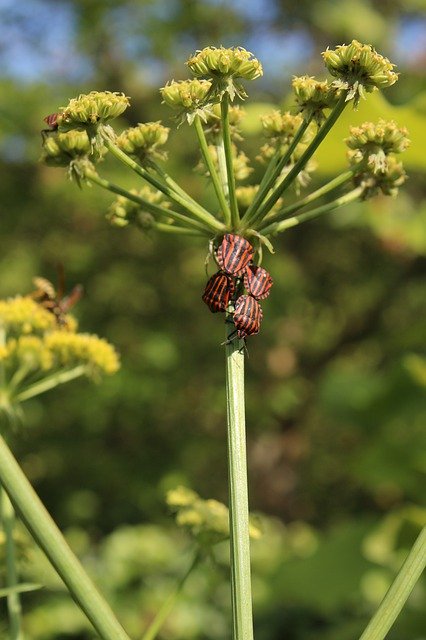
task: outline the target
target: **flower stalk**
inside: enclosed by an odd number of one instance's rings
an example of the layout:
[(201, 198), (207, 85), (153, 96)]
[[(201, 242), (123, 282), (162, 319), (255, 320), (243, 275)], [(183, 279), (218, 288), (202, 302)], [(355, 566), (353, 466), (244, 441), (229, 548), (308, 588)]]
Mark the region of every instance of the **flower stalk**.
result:
[(232, 614), (233, 618), (233, 640), (252, 640), (253, 634), (250, 556), (248, 490), (246, 448), (244, 372), (244, 341), (237, 338), (231, 339), (234, 332), (234, 325), (227, 322), (226, 365), (227, 432), (228, 454), (229, 501), (231, 565)]
[(378, 609), (370, 621), (359, 640), (384, 640), (402, 609), (416, 583), (426, 566), (426, 527), (424, 527), (417, 538), (397, 576), (387, 592)]
[(229, 120), (229, 95), (225, 92), (221, 101), (221, 114), (223, 137), (224, 149), (226, 161), (227, 176), (227, 180), (229, 192), (229, 200), (231, 215), (231, 227), (234, 229), (238, 229), (240, 220), (236, 195), (235, 175), (233, 168), (233, 162), (232, 145)]
[(22, 609), (20, 595), (16, 589), (19, 584), (18, 574), (16, 564), (16, 553), (14, 537), (15, 525), (15, 515), (13, 507), (6, 492), (0, 484), (0, 521), (2, 525), (5, 537), (6, 573), (6, 581), (7, 587), (10, 591), (7, 596), (7, 605), (9, 621), (9, 634), (10, 640), (24, 640), (22, 628)]
[(107, 603), (93, 584), (69, 546), (27, 479), (6, 443), (0, 435), (0, 483), (6, 491), (15, 508), (36, 542), (43, 551), (64, 582), (72, 596), (90, 621), (102, 640), (129, 640), (128, 636), (118, 621)]

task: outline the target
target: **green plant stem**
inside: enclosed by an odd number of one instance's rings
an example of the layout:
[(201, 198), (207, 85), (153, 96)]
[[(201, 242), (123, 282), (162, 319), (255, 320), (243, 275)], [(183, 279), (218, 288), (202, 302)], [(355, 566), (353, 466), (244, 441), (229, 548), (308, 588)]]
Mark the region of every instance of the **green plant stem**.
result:
[(392, 626), (402, 609), (412, 590), (423, 571), (426, 565), (426, 527), (424, 527), (416, 540), (396, 578), (390, 587), (379, 607), (377, 611), (372, 618), (360, 638), (360, 640), (383, 640)]
[(35, 382), (26, 388), (21, 392), (12, 397), (12, 401), (16, 403), (20, 403), (33, 397), (41, 394), (59, 385), (70, 381), (86, 374), (87, 370), (86, 365), (79, 365), (71, 369), (65, 371), (61, 370), (36, 382)]
[(275, 188), (268, 198), (264, 203), (250, 219), (250, 227), (258, 220), (264, 218), (281, 196), (284, 191), (288, 188), (312, 156), (342, 113), (347, 104), (346, 99), (347, 92), (344, 92), (334, 108), (305, 151), (289, 172)]
[(170, 594), (158, 611), (154, 619), (140, 640), (154, 640), (157, 634), (172, 610), (188, 578), (199, 562), (201, 557), (198, 551), (194, 557), (189, 567), (176, 586), (175, 590)]
[(231, 225), (234, 230), (238, 229), (240, 220), (236, 195), (235, 175), (233, 168), (233, 155), (229, 119), (229, 97), (227, 93), (225, 93), (221, 102), (221, 115), (223, 139), (226, 162), (227, 178), (229, 193), (229, 200), (231, 215)]
[(355, 171), (353, 170), (349, 170), (344, 172), (318, 189), (294, 203), (283, 208), (276, 212), (271, 212), (264, 217), (264, 222), (269, 224), (273, 222), (277, 222), (286, 218), (292, 213), (310, 204), (324, 195), (331, 192), (340, 186), (341, 186), (353, 178)]
[(72, 596), (90, 621), (102, 640), (129, 640), (129, 638), (115, 617), (109, 606), (97, 590), (85, 572), (78, 560), (69, 547), (61, 533), (28, 481), (3, 438), (0, 435), (0, 482), (7, 492), (15, 508), (36, 542), (46, 555), (64, 582)]
[(340, 207), (360, 199), (365, 187), (359, 186), (348, 193), (328, 203), (301, 214), (287, 218), (280, 222), (273, 223), (261, 229), (261, 233), (265, 235), (273, 235), (292, 227), (332, 211)]
[(194, 121), (195, 128), (204, 162), (209, 172), (218, 201), (221, 208), (224, 219), (226, 225), (229, 226), (231, 222), (231, 214), (228, 202), (227, 202), (221, 182), (208, 147), (207, 141), (205, 135), (200, 117), (196, 114)]
[(158, 180), (143, 167), (136, 162), (131, 158), (110, 140), (106, 137), (105, 144), (109, 151), (119, 160), (124, 164), (136, 172), (140, 176), (158, 190), (167, 196), (168, 198), (181, 206), (199, 220), (216, 232), (223, 230), (223, 224), (218, 220), (209, 212), (189, 197), (184, 197), (169, 186)]
[(7, 587), (12, 590), (7, 596), (7, 603), (10, 631), (10, 640), (24, 640), (24, 636), (22, 630), (22, 610), (19, 592), (14, 589), (18, 586), (18, 577), (16, 565), (16, 554), (14, 538), (15, 520), (15, 515), (13, 507), (6, 492), (0, 484), (0, 513), (5, 539), (6, 571), (6, 581)]
[(255, 197), (253, 201), (248, 208), (244, 217), (244, 227), (246, 228), (259, 218), (258, 212), (263, 202), (284, 168), (288, 163), (297, 146), (303, 137), (310, 123), (310, 120), (304, 120), (300, 126), (285, 154), (280, 158), (280, 150), (278, 149), (272, 158), (268, 166)]
[[(210, 237), (212, 233), (195, 229), (186, 228), (175, 225), (172, 225), (164, 223), (160, 223), (152, 222), (152, 228), (159, 232), (171, 234), (176, 235), (186, 235), (200, 237)], [(141, 230), (145, 230), (144, 229), (143, 225), (138, 225)]]
[(166, 218), (171, 218), (187, 226), (192, 229), (197, 230), (204, 233), (211, 228), (182, 214), (153, 203), (113, 183), (106, 179), (102, 178), (95, 172), (86, 169), (85, 177), (90, 181), (104, 189), (128, 199), (139, 204), (143, 207), (150, 213)]
[(233, 640), (253, 640), (253, 635), (250, 554), (249, 525), (248, 490), (245, 424), (244, 363), (244, 342), (238, 338), (228, 340), (235, 330), (233, 323), (227, 323), (226, 364), (227, 431), (228, 435), (228, 462), (231, 572), (232, 607), (233, 625)]

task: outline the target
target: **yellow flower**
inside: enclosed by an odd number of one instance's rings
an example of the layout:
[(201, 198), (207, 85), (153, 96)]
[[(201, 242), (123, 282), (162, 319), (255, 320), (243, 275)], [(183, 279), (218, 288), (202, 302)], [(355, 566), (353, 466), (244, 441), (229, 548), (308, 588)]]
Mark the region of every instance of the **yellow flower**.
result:
[(56, 322), (54, 315), (29, 296), (18, 296), (5, 300), (0, 300), (0, 326), (3, 326), (7, 332), (12, 332), (18, 334), (24, 333), (25, 334), (44, 332), (55, 328)]
[(118, 355), (114, 348), (105, 340), (94, 335), (79, 333), (74, 333), (57, 330), (46, 335), (45, 340), (45, 344), (51, 351), (58, 367), (66, 367), (75, 366), (80, 364), (87, 365), (88, 371), (94, 374), (102, 373), (109, 374), (115, 373), (119, 367), (119, 360)]

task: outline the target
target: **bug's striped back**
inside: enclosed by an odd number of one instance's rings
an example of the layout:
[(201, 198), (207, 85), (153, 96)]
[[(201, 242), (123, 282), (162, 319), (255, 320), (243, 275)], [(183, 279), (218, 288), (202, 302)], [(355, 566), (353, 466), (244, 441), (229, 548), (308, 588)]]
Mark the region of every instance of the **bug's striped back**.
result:
[(266, 298), (269, 294), (273, 283), (273, 281), (269, 273), (262, 267), (255, 265), (247, 265), (244, 275), (244, 285), (248, 292), (257, 300)]
[(234, 292), (234, 284), (231, 277), (222, 271), (218, 271), (208, 280), (202, 299), (209, 307), (213, 313), (225, 311), (230, 299)]
[(263, 317), (263, 313), (259, 303), (251, 295), (242, 295), (237, 300), (235, 306), (235, 310), (233, 318), (239, 339), (250, 335), (254, 335), (258, 333), (260, 329), (260, 325)]
[(252, 259), (254, 251), (252, 245), (243, 237), (233, 234), (225, 234), (217, 252), (217, 260), (219, 264), (225, 272), (231, 275), (238, 276), (242, 275), (245, 269)]

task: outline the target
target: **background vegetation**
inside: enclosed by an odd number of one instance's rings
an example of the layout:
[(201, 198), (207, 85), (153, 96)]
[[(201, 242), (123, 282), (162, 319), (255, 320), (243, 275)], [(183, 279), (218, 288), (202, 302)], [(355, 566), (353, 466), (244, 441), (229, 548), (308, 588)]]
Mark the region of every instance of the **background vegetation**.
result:
[[(168, 80), (187, 77), (183, 62), (194, 49), (209, 45), (245, 45), (265, 64), (265, 79), (251, 85), (244, 126), (251, 158), (260, 144), (258, 114), (278, 105), (291, 106), (290, 81), (292, 74), (323, 74), (320, 51), (355, 38), (369, 42), (398, 65), (402, 78), (383, 98), (374, 95), (356, 112), (348, 111), (319, 154), (318, 182), (345, 166), (343, 139), (350, 125), (386, 116), (409, 128), (413, 144), (403, 159), (410, 178), (397, 199), (380, 198), (290, 231), (275, 242), (275, 255), (264, 258), (276, 284), (264, 306), (265, 318), (260, 336), (250, 339), (247, 367), (249, 460), (252, 509), (265, 515), (265, 538), (253, 543), (256, 634), (258, 640), (356, 639), (399, 567), (405, 549), (411, 545), (426, 514), (424, 502), (426, 362), (424, 356), (426, 209), (424, 198), (426, 88), (422, 71), (426, 25), (421, 0), (386, 2), (379, 0), (224, 2), (217, 0), (110, 0), (28, 0), (22, 4), (5, 1), (0, 6), (0, 210), (0, 297), (31, 291), (34, 274), (56, 279), (56, 263), (64, 263), (68, 287), (81, 282), (86, 292), (76, 311), (82, 330), (95, 331), (113, 342), (121, 352), (122, 371), (98, 387), (79, 381), (27, 404), (27, 427), (15, 435), (13, 447), (31, 481), (134, 637), (140, 634), (190, 561), (190, 541), (176, 529), (164, 505), (164, 491), (181, 483), (205, 496), (227, 501), (224, 408), (223, 326), (201, 302), (207, 246), (199, 241), (139, 235), (134, 229), (113, 230), (103, 218), (111, 198), (93, 188), (80, 191), (68, 182), (63, 171), (38, 165), (42, 119), (76, 94), (93, 89), (123, 91), (133, 99), (124, 126), (161, 118), (170, 126), (170, 113), (160, 103), (158, 88)], [(222, 640), (228, 636), (226, 552), (218, 548), (216, 567), (201, 567), (188, 583), (182, 598), (163, 631), (162, 639)], [(84, 619), (22, 529), (22, 571), (25, 578), (43, 582), (47, 589), (23, 595), (28, 636), (37, 640), (93, 638)], [(195, 140), (184, 126), (171, 136), (168, 167), (186, 188), (209, 204), (214, 198), (191, 168), (198, 161)], [(419, 584), (388, 639), (417, 640), (425, 635), (424, 586)], [(136, 179), (108, 160), (111, 179), (134, 187)], [(6, 611), (0, 608), (0, 638), (5, 631)]]

